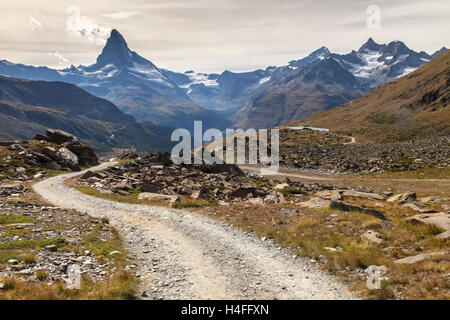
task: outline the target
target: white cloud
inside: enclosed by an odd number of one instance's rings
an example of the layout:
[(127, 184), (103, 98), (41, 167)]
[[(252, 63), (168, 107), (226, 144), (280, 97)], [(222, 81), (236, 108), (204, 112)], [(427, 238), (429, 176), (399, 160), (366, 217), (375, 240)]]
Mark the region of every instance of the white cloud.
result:
[(69, 60), (65, 58), (60, 54), (56, 51), (54, 52), (48, 52), (48, 54), (53, 56), (57, 58), (58, 60), (57, 68), (65, 68), (70, 66), (71, 64)]
[(130, 18), (139, 14), (138, 12), (130, 11), (118, 11), (120, 12), (116, 12), (102, 15), (105, 17), (116, 20), (122, 20)]
[(69, 15), (66, 22), (66, 29), (69, 33), (78, 37), (82, 37), (86, 39), (90, 42), (100, 45), (104, 45), (110, 33), (111, 29), (110, 27), (104, 26), (99, 25), (94, 21), (85, 16), (82, 16), (80, 6), (72, 5), (67, 8), (67, 12)]
[(34, 31), (36, 31), (42, 28), (42, 24), (41, 22), (37, 20), (32, 17), (30, 17), (29, 20), (29, 28)]

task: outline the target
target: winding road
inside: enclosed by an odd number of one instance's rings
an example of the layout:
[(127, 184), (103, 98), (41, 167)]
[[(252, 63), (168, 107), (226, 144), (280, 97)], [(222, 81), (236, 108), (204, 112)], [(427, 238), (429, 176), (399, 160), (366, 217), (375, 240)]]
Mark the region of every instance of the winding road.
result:
[[(355, 298), (346, 288), (331, 276), (319, 270), (317, 263), (293, 255), (291, 251), (279, 247), (268, 240), (263, 241), (252, 235), (212, 219), (191, 212), (163, 207), (127, 204), (114, 202), (86, 195), (64, 184), (64, 180), (85, 173), (84, 171), (56, 176), (39, 182), (33, 185), (34, 191), (46, 200), (60, 207), (75, 209), (95, 217), (107, 217), (112, 225), (117, 228), (123, 239), (127, 250), (137, 263), (137, 270), (142, 280), (140, 288), (143, 298), (152, 299), (351, 299)], [(89, 170), (101, 170), (116, 163), (112, 162), (102, 164)]]

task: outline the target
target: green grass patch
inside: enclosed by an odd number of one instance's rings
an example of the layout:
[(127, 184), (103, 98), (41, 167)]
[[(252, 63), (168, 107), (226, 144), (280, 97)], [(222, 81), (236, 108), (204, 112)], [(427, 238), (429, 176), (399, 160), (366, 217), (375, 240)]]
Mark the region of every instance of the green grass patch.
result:
[(25, 216), (19, 215), (7, 215), (1, 214), (0, 217), (0, 225), (10, 224), (23, 223), (34, 223), (36, 220), (33, 218)]
[(23, 249), (40, 249), (46, 246), (51, 245), (55, 245), (58, 247), (63, 247), (65, 244), (65, 240), (61, 238), (58, 238), (54, 239), (50, 239), (28, 240), (20, 240), (0, 243), (0, 250)]
[(308, 194), (306, 191), (298, 189), (299, 188), (291, 187), (287, 187), (282, 189), (276, 190), (281, 193), (285, 196), (295, 194), (309, 195)]

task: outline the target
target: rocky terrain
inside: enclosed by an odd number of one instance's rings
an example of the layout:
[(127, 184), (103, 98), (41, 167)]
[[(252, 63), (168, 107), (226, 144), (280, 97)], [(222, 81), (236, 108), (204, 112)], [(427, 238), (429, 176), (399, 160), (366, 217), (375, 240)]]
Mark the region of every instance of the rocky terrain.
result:
[(1, 159), (0, 160), (0, 179), (6, 179), (14, 181), (24, 181), (41, 178), (49, 173), (44, 170), (59, 171), (79, 171), (81, 167), (91, 166), (98, 164), (98, 159), (93, 149), (88, 145), (79, 141), (77, 137), (60, 130), (47, 129), (45, 135), (37, 134), (33, 140), (2, 142), (0, 144)]
[(293, 130), (285, 129), (280, 132), (280, 165), (283, 166), (304, 169), (320, 169), (335, 172), (370, 172), (415, 170), (424, 168), (435, 167), (444, 168), (450, 166), (450, 137), (433, 137), (402, 142), (362, 144), (347, 144), (340, 140), (332, 137), (340, 136), (334, 133), (305, 130)]
[[(107, 219), (94, 219), (87, 215), (79, 212), (49, 205), (36, 197), (29, 186), (37, 181), (62, 171), (77, 171), (81, 168), (97, 164), (98, 158), (90, 146), (79, 141), (77, 137), (62, 131), (48, 129), (45, 135), (37, 134), (34, 140), (26, 141), (3, 142), (0, 148), (0, 276), (0, 299), (35, 299), (100, 298), (132, 298), (135, 278), (128, 270), (133, 263), (128, 263), (117, 231), (109, 225)], [(77, 284), (73, 274), (78, 275), (83, 287)]]
[[(237, 225), (241, 228), (255, 232), (264, 241), (274, 241), (290, 247), (297, 243), (298, 254), (313, 258), (325, 268), (334, 272), (341, 278), (354, 286), (356, 291), (369, 297), (380, 299), (401, 299), (411, 297), (424, 297), (428, 295), (423, 288), (427, 281), (421, 281), (421, 277), (434, 281), (435, 285), (430, 294), (445, 296), (448, 280), (449, 255), (448, 244), (450, 225), (450, 198), (443, 196), (417, 196), (415, 192), (395, 193), (390, 190), (382, 192), (365, 187), (346, 187), (323, 183), (269, 179), (243, 171), (233, 165), (172, 165), (167, 154), (156, 154), (140, 157), (129, 153), (119, 164), (97, 172), (88, 171), (75, 182), (80, 191), (105, 199), (134, 204), (147, 204), (179, 208), (186, 208)], [(409, 279), (387, 282), (383, 291), (367, 291), (361, 284), (374, 272), (384, 279)], [(333, 143), (341, 139), (329, 138), (328, 142)]]

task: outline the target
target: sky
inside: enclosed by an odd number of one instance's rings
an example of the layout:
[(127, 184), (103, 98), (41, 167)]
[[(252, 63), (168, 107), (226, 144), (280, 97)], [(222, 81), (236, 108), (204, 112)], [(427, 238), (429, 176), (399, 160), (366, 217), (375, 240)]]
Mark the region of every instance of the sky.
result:
[(332, 52), (345, 53), (358, 48), (371, 36), (377, 43), (387, 43), (394, 40), (400, 40), (413, 50), (432, 53), (443, 46), (450, 47), (450, 1), (446, 0), (352, 0), (305, 0), (73, 0), (0, 0), (0, 60), (8, 60), (12, 62), (61, 68), (70, 65), (88, 65), (94, 63), (111, 30), (115, 28), (124, 36), (130, 48), (151, 61), (159, 67), (181, 72), (192, 70), (200, 72), (220, 72), (227, 70), (238, 72), (253, 70), (273, 65), (285, 65), (289, 60), (300, 59), (321, 46), (327, 46)]

